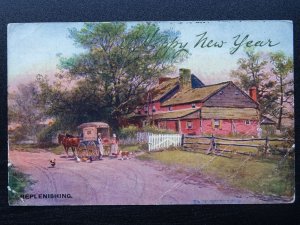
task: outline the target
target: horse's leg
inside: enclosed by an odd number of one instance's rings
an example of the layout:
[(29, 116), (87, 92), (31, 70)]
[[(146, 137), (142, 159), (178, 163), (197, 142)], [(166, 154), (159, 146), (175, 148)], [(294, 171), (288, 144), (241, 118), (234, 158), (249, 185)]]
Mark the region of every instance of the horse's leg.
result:
[(64, 145), (64, 147), (67, 157), (69, 157), (68, 152), (68, 147)]
[(73, 156), (74, 158), (75, 156), (75, 147), (73, 146), (74, 147), (70, 147), (72, 148)]

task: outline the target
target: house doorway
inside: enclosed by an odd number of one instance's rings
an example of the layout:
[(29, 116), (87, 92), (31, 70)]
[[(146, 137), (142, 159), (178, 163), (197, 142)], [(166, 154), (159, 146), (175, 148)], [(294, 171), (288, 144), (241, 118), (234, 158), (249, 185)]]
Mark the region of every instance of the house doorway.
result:
[(179, 132), (179, 121), (175, 121), (175, 128), (176, 132)]

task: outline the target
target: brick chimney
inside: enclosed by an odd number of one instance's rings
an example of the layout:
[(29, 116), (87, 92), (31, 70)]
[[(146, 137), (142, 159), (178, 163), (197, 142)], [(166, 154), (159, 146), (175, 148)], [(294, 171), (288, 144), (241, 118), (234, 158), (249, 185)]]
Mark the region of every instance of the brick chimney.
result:
[(180, 68), (179, 71), (179, 77), (180, 89), (184, 87), (189, 87), (190, 89), (191, 85), (191, 71), (190, 69)]
[(254, 86), (249, 89), (249, 94), (251, 98), (255, 101), (257, 101), (257, 91), (256, 86), (255, 88)]

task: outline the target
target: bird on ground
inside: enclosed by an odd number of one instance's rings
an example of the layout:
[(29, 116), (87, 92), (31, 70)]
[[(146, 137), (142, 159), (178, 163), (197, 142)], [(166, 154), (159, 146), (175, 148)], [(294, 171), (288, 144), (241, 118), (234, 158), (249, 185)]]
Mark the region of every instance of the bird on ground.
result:
[(49, 160), (51, 166), (54, 167), (55, 167), (56, 163), (56, 160), (54, 158), (53, 160)]

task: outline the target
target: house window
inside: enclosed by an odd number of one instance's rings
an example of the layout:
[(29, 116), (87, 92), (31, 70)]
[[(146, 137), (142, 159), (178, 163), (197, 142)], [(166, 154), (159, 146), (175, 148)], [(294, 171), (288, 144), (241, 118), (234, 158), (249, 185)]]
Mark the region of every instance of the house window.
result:
[(251, 123), (250, 120), (245, 120), (245, 124), (248, 125), (252, 124)]
[(187, 125), (186, 123), (187, 127), (186, 125), (187, 129), (192, 129), (193, 128), (192, 121), (187, 121)]
[(192, 105), (192, 108), (195, 108), (196, 106), (196, 104), (194, 102)]
[(156, 112), (156, 107), (154, 105), (152, 108), (152, 112)]
[(170, 111), (172, 111), (172, 106), (169, 106), (168, 109)]
[(239, 95), (239, 92), (237, 91), (235, 91), (235, 95)]
[(220, 127), (220, 123), (221, 125), (220, 120), (216, 119), (213, 121), (214, 128), (215, 128), (219, 129)]

